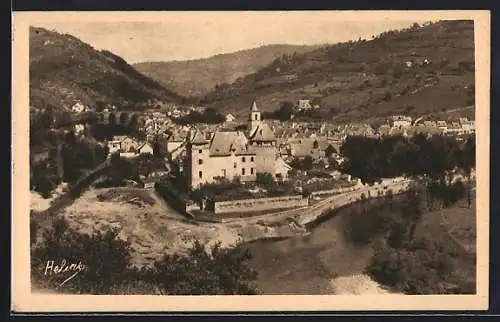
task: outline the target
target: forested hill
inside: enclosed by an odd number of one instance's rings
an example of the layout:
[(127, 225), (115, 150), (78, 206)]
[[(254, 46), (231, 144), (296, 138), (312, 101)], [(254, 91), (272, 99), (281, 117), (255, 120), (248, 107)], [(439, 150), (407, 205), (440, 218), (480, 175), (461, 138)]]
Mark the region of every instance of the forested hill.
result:
[(303, 53), (317, 49), (320, 46), (308, 46), (278, 44), (263, 46), (256, 48), (238, 51), (233, 53), (221, 54), (206, 58), (183, 61), (155, 62), (148, 62), (138, 63), (133, 65), (138, 71), (156, 80), (165, 86), (184, 96), (193, 97), (203, 96), (214, 90), (216, 86), (227, 83), (230, 84), (238, 79), (257, 71), (272, 62), (273, 60), (286, 54)]
[(42, 28), (31, 27), (29, 40), (30, 68), (30, 105), (39, 108), (51, 107), (58, 110), (64, 110), (71, 107), (77, 100), (92, 108), (101, 102), (115, 104), (118, 108), (134, 107), (135, 104), (149, 100), (170, 101), (179, 101), (181, 97), (168, 90), (155, 81), (139, 73), (122, 58), (106, 50), (99, 51), (75, 37), (68, 34), (62, 34)]
[(296, 55), (289, 55), (276, 59), (264, 68), (229, 85), (222, 85), (204, 98), (203, 103), (222, 112), (230, 112), (235, 116), (245, 117), (249, 103), (254, 98), (258, 99), (260, 108), (267, 111), (277, 109), (283, 101), (295, 102), (299, 99), (314, 99), (321, 107), (314, 117), (321, 120), (330, 119), (338, 121), (355, 121), (395, 114), (420, 115), (444, 112), (448, 110), (456, 111), (474, 104), (475, 65), (474, 58), (474, 28), (473, 21), (457, 20), (453, 21), (442, 21), (421, 25), (415, 24), (403, 30), (388, 31), (367, 40), (362, 39), (320, 48), (314, 51)]

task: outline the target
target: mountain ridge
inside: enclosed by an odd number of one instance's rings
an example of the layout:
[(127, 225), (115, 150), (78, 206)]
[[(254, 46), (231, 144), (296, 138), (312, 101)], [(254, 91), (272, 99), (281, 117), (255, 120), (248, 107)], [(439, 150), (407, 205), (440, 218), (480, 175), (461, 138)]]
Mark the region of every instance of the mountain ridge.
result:
[(474, 28), (473, 21), (465, 20), (436, 21), (422, 25), (416, 24), (406, 29), (386, 31), (368, 40), (351, 41), (323, 47), (316, 50), (275, 60), (263, 68), (231, 84), (221, 86), (204, 97), (201, 103), (224, 113), (230, 113), (238, 117), (244, 118), (249, 105), (253, 99), (257, 99), (262, 111), (276, 110), (283, 101), (296, 102), (300, 99), (315, 99), (321, 107), (315, 114), (316, 120), (331, 120), (339, 122), (347, 122), (388, 116), (392, 114), (402, 114), (417, 115), (437, 113), (453, 108), (470, 106), (474, 104), (475, 67), (474, 60)]
[(119, 108), (132, 108), (149, 100), (169, 101), (174, 102), (181, 101), (183, 97), (167, 89), (157, 82), (138, 72), (121, 57), (107, 50), (97, 50), (73, 35), (60, 33), (43, 28), (30, 26), (29, 44), (30, 58), (30, 105), (42, 108), (50, 107), (60, 110), (68, 110), (75, 102), (80, 102), (92, 109), (101, 103), (113, 103)]
[(271, 44), (253, 48), (239, 50), (234, 52), (218, 54), (212, 56), (186, 60), (160, 61), (141, 62), (131, 65), (137, 70), (145, 75), (154, 79), (165, 86), (185, 96), (194, 97), (199, 97), (204, 95), (212, 90), (217, 86), (226, 83), (231, 83), (241, 77), (243, 77), (265, 66), (271, 62), (276, 58), (286, 54), (300, 53), (314, 50), (324, 45), (301, 45), (279, 44)]

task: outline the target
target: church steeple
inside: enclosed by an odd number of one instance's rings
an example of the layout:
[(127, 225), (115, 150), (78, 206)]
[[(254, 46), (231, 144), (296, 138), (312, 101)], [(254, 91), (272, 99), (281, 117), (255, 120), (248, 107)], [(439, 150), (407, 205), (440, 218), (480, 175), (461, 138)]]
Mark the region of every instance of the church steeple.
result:
[(250, 113), (249, 114), (248, 134), (251, 135), (261, 124), (261, 113), (258, 108), (255, 99), (252, 104)]
[(257, 107), (256, 101), (254, 100), (252, 104), (252, 106), (251, 111), (253, 112), (257, 112), (259, 111)]

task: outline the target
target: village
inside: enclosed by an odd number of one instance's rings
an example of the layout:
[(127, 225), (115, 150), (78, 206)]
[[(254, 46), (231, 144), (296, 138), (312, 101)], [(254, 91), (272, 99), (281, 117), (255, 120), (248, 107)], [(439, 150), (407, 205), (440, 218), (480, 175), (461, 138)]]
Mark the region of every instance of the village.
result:
[[(113, 155), (118, 155), (122, 158), (132, 160), (149, 155), (156, 160), (155, 165), (136, 179), (126, 181), (127, 185), (140, 186), (146, 189), (155, 189), (178, 211), (190, 217), (203, 218), (228, 218), (234, 216), (262, 215), (267, 212), (278, 212), (311, 205), (328, 197), (362, 188), (361, 180), (342, 172), (343, 157), (341, 147), (348, 136), (359, 136), (371, 138), (381, 138), (391, 136), (411, 137), (421, 133), (428, 137), (436, 134), (455, 137), (459, 141), (468, 135), (475, 133), (474, 121), (463, 117), (451, 122), (440, 120), (428, 120), (423, 117), (413, 119), (409, 116), (393, 115), (377, 128), (361, 123), (340, 125), (329, 122), (300, 122), (292, 120), (287, 122), (263, 119), (258, 103), (254, 101), (249, 104), (247, 121), (243, 123), (228, 113), (223, 122), (212, 124), (179, 124), (176, 120), (191, 113), (203, 114), (206, 108), (190, 106), (182, 108), (173, 104), (167, 105), (160, 111), (153, 109), (142, 112), (134, 135), (127, 134), (115, 135), (98, 143), (106, 150), (108, 159)], [(73, 131), (77, 137), (84, 138), (91, 135), (88, 124), (73, 124)], [(322, 108), (311, 104), (311, 100), (299, 100), (295, 105), (296, 111)], [(89, 112), (87, 107), (78, 102), (71, 109), (74, 116)], [(49, 154), (38, 155), (38, 162), (43, 161)], [(110, 107), (103, 112), (113, 113), (114, 108)]]
[[(476, 97), (473, 23), (463, 21), (426, 23), (408, 22), (407, 28), (382, 31), (378, 36), (370, 25), (371, 38), (355, 37), (346, 42), (300, 46), (290, 45), (294, 32), (280, 41), (285, 45), (244, 46), (242, 51), (224, 53), (217, 42), (214, 55), (192, 60), (178, 60), (168, 56), (198, 42), (172, 47), (176, 40), (168, 40), (170, 28), (155, 25), (166, 41), (152, 43), (137, 27), (126, 32), (151, 45), (166, 44), (166, 49), (158, 49), (160, 61), (149, 56), (134, 60), (130, 50), (98, 45), (88, 37), (71, 31), (30, 26), (29, 173), (29, 221), (32, 291), (84, 294), (228, 295), (251, 294), (473, 294), (476, 290), (476, 122)], [(81, 259), (87, 270), (67, 283), (62, 276), (46, 276), (46, 263)], [(340, 23), (334, 35), (347, 28)], [(328, 22), (321, 30), (333, 30)], [(126, 24), (116, 25), (119, 30), (127, 29)], [(119, 33), (109, 33), (118, 41)]]

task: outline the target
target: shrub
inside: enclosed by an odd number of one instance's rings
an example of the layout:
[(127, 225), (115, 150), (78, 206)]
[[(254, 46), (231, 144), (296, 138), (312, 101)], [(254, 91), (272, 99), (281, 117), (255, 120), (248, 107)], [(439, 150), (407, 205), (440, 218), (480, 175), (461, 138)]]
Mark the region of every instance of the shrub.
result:
[(449, 286), (455, 286), (456, 282), (451, 275), (454, 269), (454, 262), (450, 250), (442, 242), (425, 238), (421, 238), (406, 245), (400, 249), (389, 247), (378, 249), (367, 268), (367, 273), (371, 275), (376, 281), (390, 287), (408, 294), (447, 294), (455, 292)]
[[(246, 265), (251, 256), (248, 250), (240, 245), (229, 248), (222, 248), (220, 241), (208, 250), (197, 239), (185, 255), (166, 255), (151, 266), (139, 269), (131, 265), (131, 249), (129, 243), (120, 239), (118, 230), (110, 229), (104, 232), (97, 231), (91, 234), (80, 233), (69, 227), (68, 223), (62, 218), (54, 221), (53, 227), (45, 233), (43, 243), (36, 247), (32, 245), (31, 256), (31, 275), (32, 285), (37, 288), (54, 290), (66, 293), (95, 294), (161, 294), (184, 295), (216, 295), (237, 294), (246, 295), (258, 293), (253, 283), (258, 275)], [(54, 261), (54, 265), (59, 265), (64, 259), (67, 264), (82, 262), (83, 268), (75, 277), (62, 285), (60, 284), (70, 276), (71, 272), (63, 274), (52, 274), (46, 269), (48, 264)]]
[(222, 248), (219, 241), (207, 251), (199, 241), (195, 241), (186, 256), (178, 255), (165, 255), (161, 260), (157, 261), (147, 273), (148, 281), (159, 287), (163, 294), (174, 295), (251, 295), (258, 294), (253, 284), (257, 274), (247, 266), (247, 261), (251, 259), (251, 255), (248, 250), (241, 247), (229, 248)]
[[(41, 245), (32, 248), (32, 282), (46, 288), (75, 293), (98, 294), (107, 294), (112, 286), (124, 281), (129, 273), (131, 256), (129, 243), (118, 238), (119, 230), (111, 229), (105, 232), (97, 231), (90, 235), (78, 232), (71, 228), (64, 219), (60, 218), (54, 221), (52, 228), (45, 232)], [(50, 274), (50, 270), (45, 270), (50, 263), (57, 265), (64, 261), (68, 264), (81, 262), (85, 268), (73, 279), (62, 286), (60, 284), (72, 274)]]
[(272, 174), (267, 172), (265, 173), (257, 173), (256, 178), (256, 183), (263, 186), (267, 188), (273, 187), (277, 184)]

